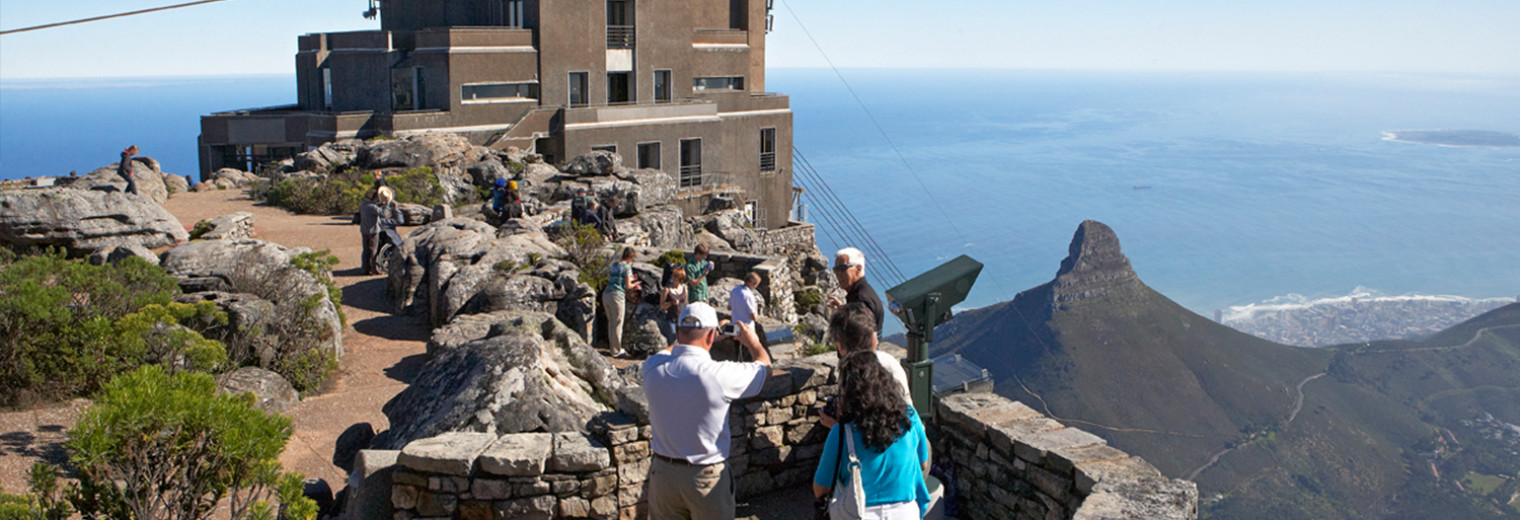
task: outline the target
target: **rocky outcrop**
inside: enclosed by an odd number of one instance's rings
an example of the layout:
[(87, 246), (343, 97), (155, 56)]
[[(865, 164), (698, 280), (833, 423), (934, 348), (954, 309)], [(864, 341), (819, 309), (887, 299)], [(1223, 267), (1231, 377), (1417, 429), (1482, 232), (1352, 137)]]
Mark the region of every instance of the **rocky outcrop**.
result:
[(760, 249), (760, 241), (758, 236), (750, 226), (743, 213), (738, 210), (723, 210), (704, 217), (705, 221), (704, 229), (729, 244), (733, 250), (744, 253), (755, 253)]
[(462, 314), (477, 314), (503, 310), (532, 311), (554, 314), (578, 330), (584, 330), (594, 308), (595, 295), (590, 287), (579, 282), (576, 267), (559, 259), (566, 253), (537, 228), (521, 228), (511, 233), (502, 233), (477, 220), (453, 219), (429, 224), (413, 232), (402, 244), (397, 261), (392, 263), (389, 274), (390, 293), (397, 310), (424, 312), (433, 325), (442, 325)]
[(232, 214), (217, 217), (197, 222), (191, 232), (191, 239), (210, 240), (227, 240), (248, 238), (252, 236), (254, 225), (253, 219), (254, 215), (250, 212), (237, 212)]
[(260, 366), (272, 367), (277, 356), (278, 338), (264, 332), (273, 329), (278, 319), (278, 310), (275, 303), (252, 294), (220, 291), (204, 291), (183, 294), (175, 298), (177, 302), (192, 304), (202, 302), (211, 302), (217, 306), (218, 312), (224, 313), (228, 318), (226, 323), (214, 323), (200, 330), (203, 336), (221, 341), (227, 349), (230, 359), (253, 362)]
[(0, 192), (0, 242), (15, 247), (25, 248), (50, 246), (63, 248), (75, 254), (86, 254), (97, 249), (138, 243), (147, 248), (168, 246), (188, 239), (188, 234), (179, 220), (149, 199), (112, 190), (89, 190), (52, 187), (39, 189)]
[(460, 332), (446, 345), (439, 345), (415, 382), (384, 407), (392, 428), (375, 439), (377, 448), (398, 449), (412, 441), (450, 432), (482, 432), (496, 434), (527, 432), (580, 432), (592, 418), (615, 407), (615, 394), (624, 384), (612, 366), (570, 329), (548, 313), (514, 312), (493, 314), (491, 326), (481, 336), (473, 338), (478, 328), (467, 334)]
[(482, 160), (490, 153), (487, 149), (473, 145), (464, 136), (448, 133), (430, 133), (397, 139), (388, 139), (365, 142), (356, 149), (355, 162), (360, 168), (371, 169), (433, 167), (446, 164), (450, 165), (468, 161), (473, 164)]
[(220, 377), (220, 387), (225, 393), (236, 394), (251, 392), (255, 397), (254, 406), (269, 413), (283, 413), (299, 402), (299, 394), (285, 379), (275, 372), (255, 367), (244, 367)]
[(260, 178), (257, 175), (232, 168), (222, 168), (213, 173), (206, 179), (195, 187), (195, 191), (205, 191), (235, 189), (244, 189)]
[[(281, 341), (299, 340), (316, 348), (342, 356), (342, 324), (336, 305), (330, 300), (327, 288), (321, 280), (291, 263), (292, 257), (310, 251), (303, 248), (287, 248), (280, 245), (253, 239), (233, 240), (206, 240), (187, 242), (164, 253), (161, 265), (166, 271), (180, 279), (181, 288), (187, 293), (217, 291), (249, 294), (260, 299), (275, 302), (277, 315), (266, 323), (266, 329)], [(288, 345), (273, 345), (277, 350)]]
[(348, 139), (325, 144), (317, 148), (296, 155), (292, 164), (293, 170), (300, 170), (320, 172), (329, 172), (339, 170), (354, 163), (358, 154), (357, 150), (363, 146), (365, 142), (354, 139)]
[[(150, 157), (137, 157), (131, 160), (131, 170), (136, 183), (139, 195), (161, 205), (168, 197), (168, 191), (158, 162)], [(118, 162), (101, 167), (84, 176), (59, 179), (59, 184), (76, 189), (98, 191), (124, 191), (128, 183), (117, 175)]]
[(96, 250), (90, 254), (87, 260), (93, 265), (115, 264), (129, 257), (138, 257), (154, 265), (158, 265), (160, 261), (159, 257), (149, 249), (138, 243), (129, 243), (124, 245), (109, 246)]
[(1121, 250), (1119, 240), (1111, 228), (1097, 221), (1088, 220), (1081, 223), (1069, 246), (1069, 255), (1062, 262), (1052, 286), (1053, 301), (1060, 303), (1067, 303), (1106, 297), (1127, 297), (1136, 295), (1143, 286)]
[(663, 313), (657, 306), (647, 303), (639, 303), (630, 312), (630, 316), (625, 319), (622, 341), (623, 348), (632, 356), (638, 358), (646, 358), (666, 347), (668, 343), (660, 331), (659, 322)]
[(177, 193), (185, 193), (190, 191), (190, 184), (186, 177), (174, 174), (164, 173), (163, 179), (168, 195), (172, 196)]
[(625, 242), (646, 247), (662, 249), (689, 249), (694, 242), (693, 229), (685, 220), (680, 210), (671, 206), (663, 206), (647, 210), (635, 217), (618, 220), (619, 231), (629, 237)]
[(624, 170), (621, 156), (613, 152), (601, 151), (595, 151), (579, 155), (566, 162), (563, 172), (569, 175), (578, 176), (606, 176), (613, 175)]

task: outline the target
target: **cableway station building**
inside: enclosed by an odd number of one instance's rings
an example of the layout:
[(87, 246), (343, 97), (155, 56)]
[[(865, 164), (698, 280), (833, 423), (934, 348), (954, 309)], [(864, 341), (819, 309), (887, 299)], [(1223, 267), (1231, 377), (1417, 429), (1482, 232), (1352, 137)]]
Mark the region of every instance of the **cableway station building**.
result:
[(788, 221), (792, 192), (792, 114), (787, 96), (765, 92), (765, 40), (770, 18), (769, 0), (374, 0), (382, 26), (376, 30), (301, 35), (296, 60), (298, 102), (294, 105), (223, 112), (202, 116), (199, 148), (202, 176), (227, 166), (247, 170), (341, 139), (453, 131), (477, 144), (500, 149), (512, 147), (541, 154), (552, 164), (596, 149), (620, 153), (629, 168), (655, 168), (677, 176), (682, 189), (724, 184), (744, 189), (756, 227), (783, 227)]

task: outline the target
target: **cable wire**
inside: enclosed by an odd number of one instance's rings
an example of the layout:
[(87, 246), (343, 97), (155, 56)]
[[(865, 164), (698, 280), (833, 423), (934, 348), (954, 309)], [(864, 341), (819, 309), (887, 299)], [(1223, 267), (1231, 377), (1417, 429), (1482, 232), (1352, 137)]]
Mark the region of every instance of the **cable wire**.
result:
[(0, 35), (4, 35), (70, 25), (102, 20), (129, 16), (192, 6), (224, 1), (225, 0), (200, 0), (191, 2), (114, 14), (68, 21), (0, 31)]
[(867, 247), (874, 249), (876, 254), (884, 261), (890, 272), (894, 273), (899, 283), (907, 279), (895, 263), (869, 232), (861, 225), (859, 221), (817, 171), (806, 157), (794, 145), (793, 150), (795, 157), (800, 160), (804, 167), (800, 169), (794, 167), (794, 170), (802, 170), (806, 175), (810, 175), (822, 186), (824, 197), (831, 199), (845, 214), (849, 223), (855, 227), (863, 237)]

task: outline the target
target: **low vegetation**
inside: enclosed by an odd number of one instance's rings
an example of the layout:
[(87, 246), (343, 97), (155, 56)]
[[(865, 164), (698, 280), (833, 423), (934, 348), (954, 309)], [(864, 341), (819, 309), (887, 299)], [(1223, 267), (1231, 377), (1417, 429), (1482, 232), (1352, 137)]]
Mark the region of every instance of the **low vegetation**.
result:
[[(300, 214), (335, 215), (349, 215), (358, 211), (361, 201), (375, 187), (371, 172), (359, 169), (348, 169), (325, 176), (303, 177), (291, 177), (260, 182), (250, 191), (253, 196), (271, 205), (282, 207)], [(385, 177), (385, 181), (396, 191), (396, 201), (402, 203), (412, 203), (431, 206), (443, 203), (444, 190), (430, 167), (419, 167)]]
[(605, 289), (608, 279), (607, 271), (611, 257), (610, 252), (605, 250), (606, 241), (593, 225), (571, 224), (559, 231), (553, 240), (566, 251), (566, 260), (579, 267), (578, 280), (592, 287), (598, 295)]
[[(264, 364), (282, 376), (304, 395), (319, 390), (337, 369), (337, 357), (326, 346), (335, 333), (322, 322), (320, 314), (324, 300), (331, 302), (341, 323), (347, 323), (341, 307), (342, 294), (331, 275), (331, 269), (339, 260), (327, 250), (297, 254), (285, 266), (270, 266), (251, 259), (242, 263), (249, 266), (228, 280), (234, 291), (251, 294), (274, 304), (273, 316), (261, 330), (235, 336), (229, 349), (239, 364)], [(305, 298), (293, 298), (289, 295), (311, 292), (300, 287), (307, 282), (304, 277), (292, 275), (291, 270), (305, 271), (324, 287), (324, 291)]]

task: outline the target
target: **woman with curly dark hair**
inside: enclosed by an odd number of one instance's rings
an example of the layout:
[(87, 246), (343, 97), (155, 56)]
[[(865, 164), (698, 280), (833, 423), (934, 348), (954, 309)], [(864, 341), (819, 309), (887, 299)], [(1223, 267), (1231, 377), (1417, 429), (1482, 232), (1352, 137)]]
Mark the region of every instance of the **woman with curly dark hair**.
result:
[(929, 498), (923, 476), (928, 470), (929, 446), (924, 429), (915, 411), (903, 400), (897, 383), (871, 351), (848, 354), (840, 362), (840, 395), (838, 399), (839, 422), (830, 430), (814, 480), (814, 493), (818, 498), (827, 495), (835, 485), (851, 486), (850, 454), (859, 461), (860, 481), (865, 498), (865, 519), (916, 520), (925, 514)]

